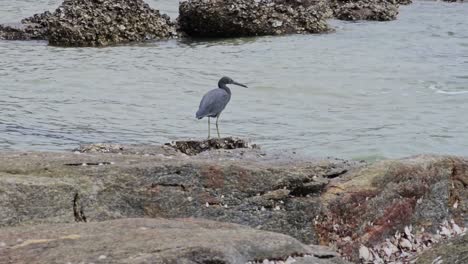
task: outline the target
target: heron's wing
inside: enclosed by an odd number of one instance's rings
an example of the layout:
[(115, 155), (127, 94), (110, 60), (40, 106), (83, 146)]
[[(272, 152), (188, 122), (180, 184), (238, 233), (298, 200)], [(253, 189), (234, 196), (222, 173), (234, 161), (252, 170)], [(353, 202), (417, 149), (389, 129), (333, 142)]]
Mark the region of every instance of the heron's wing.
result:
[(213, 89), (204, 95), (200, 103), (199, 109), (196, 115), (197, 118), (202, 118), (208, 116), (215, 116), (222, 112), (228, 103), (230, 99), (230, 95), (225, 91), (221, 89)]

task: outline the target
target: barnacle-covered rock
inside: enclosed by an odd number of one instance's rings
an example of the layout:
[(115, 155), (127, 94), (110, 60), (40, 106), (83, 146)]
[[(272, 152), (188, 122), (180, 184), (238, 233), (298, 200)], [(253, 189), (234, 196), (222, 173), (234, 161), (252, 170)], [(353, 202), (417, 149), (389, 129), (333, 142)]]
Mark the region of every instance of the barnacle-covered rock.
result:
[(161, 15), (158, 10), (153, 9), (142, 0), (66, 0), (53, 12), (46, 12), (24, 19), (21, 27), (7, 28), (10, 34), (3, 34), (6, 30), (0, 29), (0, 39), (17, 39), (21, 40), (34, 39), (40, 39), (49, 40), (49, 44), (61, 46), (103, 46), (129, 42), (171, 38), (176, 36), (175, 26), (166, 15)]
[(309, 7), (305, 7), (301, 5), (295, 6), (278, 3), (273, 0), (189, 0), (180, 4), (179, 9), (180, 15), (178, 20), (180, 29), (190, 36), (197, 37), (233, 37), (288, 34), (297, 33), (321, 33), (331, 31), (325, 20), (327, 16), (326, 12)]
[(399, 12), (398, 9), (399, 6), (397, 1), (393, 0), (332, 0), (331, 5), (335, 17), (341, 20), (348, 20), (352, 21), (363, 20), (386, 21), (395, 20)]

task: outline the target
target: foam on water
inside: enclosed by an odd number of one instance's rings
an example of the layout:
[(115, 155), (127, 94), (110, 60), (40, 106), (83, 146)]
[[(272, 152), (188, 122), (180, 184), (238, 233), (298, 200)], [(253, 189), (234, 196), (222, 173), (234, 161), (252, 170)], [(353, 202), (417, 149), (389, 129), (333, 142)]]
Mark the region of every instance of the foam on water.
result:
[[(449, 91), (443, 90), (439, 88), (435, 85), (430, 85), (429, 88), (430, 89), (434, 91), (436, 92), (434, 93), (440, 94), (455, 95), (468, 94), (468, 90), (464, 91)], [(468, 87), (468, 84), (467, 85)]]

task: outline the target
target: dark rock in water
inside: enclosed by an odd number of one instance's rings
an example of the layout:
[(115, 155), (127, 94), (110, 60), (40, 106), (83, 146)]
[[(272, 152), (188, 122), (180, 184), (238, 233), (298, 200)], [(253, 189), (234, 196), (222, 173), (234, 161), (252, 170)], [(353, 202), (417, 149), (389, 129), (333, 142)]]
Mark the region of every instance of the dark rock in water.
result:
[(363, 20), (386, 21), (395, 20), (398, 14), (398, 3), (394, 0), (332, 0), (331, 6), (334, 12), (335, 17), (341, 20), (347, 20), (352, 21)]
[[(176, 36), (176, 31), (175, 26), (166, 15), (161, 15), (158, 11), (153, 9), (142, 0), (65, 0), (63, 4), (52, 13), (48, 12), (37, 14), (32, 17), (24, 19), (22, 22), (25, 26), (24, 32), (28, 33), (36, 27), (38, 33), (34, 38), (41, 39), (48, 39), (50, 45), (67, 46), (103, 46), (129, 42), (171, 38)], [(29, 39), (19, 35), (19, 39)], [(30, 25), (35, 25), (34, 28)]]
[(401, 5), (408, 5), (412, 3), (414, 1), (410, 0), (397, 0), (397, 3)]
[(216, 149), (227, 149), (250, 148), (258, 148), (258, 146), (254, 144), (255, 145), (250, 145), (247, 141), (237, 138), (228, 137), (226, 138), (219, 138), (221, 139), (216, 138), (199, 141), (195, 140), (183, 141), (177, 141), (170, 143), (168, 143), (165, 145), (170, 146), (179, 151), (188, 155), (195, 155), (205, 151)]
[(0, 245), (0, 263), (120, 263), (139, 264), (144, 263), (167, 264), (185, 263), (189, 264), (202, 263), (236, 264), (257, 261), (261, 261), (265, 259), (278, 260), (295, 259), (298, 263), (311, 264), (344, 264), (349, 262), (340, 259), (336, 253), (327, 248), (306, 246), (293, 238), (282, 234), (262, 231), (239, 225), (223, 223), (199, 219), (149, 219), (136, 218), (109, 221), (97, 223), (43, 225), (18, 228), (0, 229), (0, 240), (5, 246)]
[(325, 20), (327, 16), (322, 11), (300, 5), (293, 8), (291, 5), (277, 3), (273, 0), (191, 0), (180, 3), (179, 10), (180, 15), (178, 20), (180, 29), (190, 36), (195, 37), (233, 37), (288, 34), (297, 33), (321, 33), (331, 31)]
[(403, 230), (411, 225), (414, 232), (430, 232), (426, 235), (432, 234), (443, 233), (440, 229), (444, 222), (451, 221), (461, 227), (468, 225), (468, 159), (448, 156), (439, 156), (423, 155), (400, 160), (386, 160), (351, 172), (331, 181), (322, 196), (323, 217), (318, 219), (316, 227), (320, 234), (321, 241), (336, 245), (344, 255), (355, 261), (359, 260), (359, 249), (361, 244), (373, 248), (381, 243), (385, 243), (386, 239), (393, 238), (396, 232), (404, 233), (409, 242), (402, 243), (404, 247), (408, 247), (408, 243), (415, 241)]
[(38, 24), (32, 23), (25, 24), (19, 23), (17, 24), (8, 24), (0, 25), (0, 40), (40, 40), (44, 39), (45, 33), (46, 30)]

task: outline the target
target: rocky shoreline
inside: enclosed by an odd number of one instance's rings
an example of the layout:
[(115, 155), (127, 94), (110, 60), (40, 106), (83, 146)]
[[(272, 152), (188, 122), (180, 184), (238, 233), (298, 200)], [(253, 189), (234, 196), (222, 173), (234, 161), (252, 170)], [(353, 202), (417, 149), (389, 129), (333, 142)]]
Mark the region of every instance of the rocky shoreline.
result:
[(333, 31), (326, 21), (330, 18), (353, 21), (362, 20), (387, 21), (397, 19), (399, 4), (410, 4), (411, 0), (247, 0), (190, 0), (181, 2), (179, 8), (179, 16), (177, 21), (173, 21), (167, 16), (152, 8), (142, 0), (65, 0), (55, 11), (42, 13), (23, 19), (20, 23), (5, 25), (0, 25), (0, 40), (48, 40), (50, 45), (83, 47), (90, 46), (105, 46), (133, 42), (184, 37), (236, 37), (291, 34), (325, 33)]
[[(161, 146), (134, 146), (102, 144), (85, 146), (68, 153), (25, 152), (17, 153), (1, 153), (0, 159), (0, 263), (49, 263), (58, 261), (108, 263), (179, 263), (176, 259), (183, 259), (187, 263), (268, 263), (332, 263), (397, 263), (417, 259), (417, 263), (433, 263), (435, 257), (442, 261), (466, 258), (466, 243), (456, 242), (463, 239), (468, 221), (468, 159), (462, 157), (423, 155), (397, 160), (386, 160), (370, 164), (339, 159), (317, 159), (264, 152), (259, 148), (239, 139), (226, 138), (207, 141), (182, 141)], [(433, 246), (443, 248), (436, 255), (430, 250)]]

